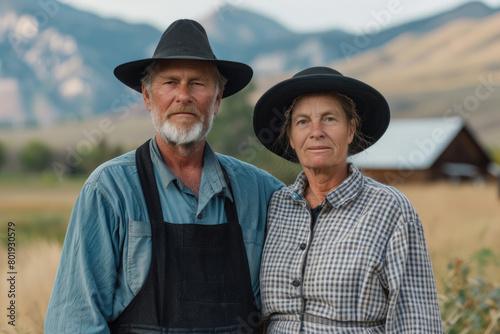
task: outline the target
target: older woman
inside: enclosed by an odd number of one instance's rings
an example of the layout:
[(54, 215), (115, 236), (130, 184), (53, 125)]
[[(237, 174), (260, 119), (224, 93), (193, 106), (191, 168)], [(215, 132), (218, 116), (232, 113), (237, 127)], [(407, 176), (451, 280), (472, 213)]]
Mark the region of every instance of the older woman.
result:
[(331, 68), (315, 67), (303, 71), (269, 89), (258, 101), (254, 114), (254, 129), (260, 141), (271, 151), (288, 160), (301, 163), (303, 170), (294, 184), (275, 193), (268, 208), (268, 228), (260, 272), (262, 305), (262, 313), (270, 333), (443, 333), (433, 273), (421, 221), (408, 199), (397, 190), (366, 177), (354, 166), (346, 161), (349, 155), (360, 152), (378, 140), (386, 130), (390, 117), (388, 104), (379, 92), (363, 82), (344, 76)]

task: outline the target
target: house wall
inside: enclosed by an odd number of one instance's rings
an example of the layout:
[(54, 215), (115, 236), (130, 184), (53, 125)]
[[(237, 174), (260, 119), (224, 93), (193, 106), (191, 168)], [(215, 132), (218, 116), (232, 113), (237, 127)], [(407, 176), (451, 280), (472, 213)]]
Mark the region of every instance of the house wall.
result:
[[(481, 178), (486, 179), (490, 177), (488, 170), (488, 166), (491, 161), (487, 154), (474, 138), (471, 133), (464, 127), (457, 136), (443, 152), (439, 158), (435, 162), (431, 168), (434, 171), (432, 177), (434, 179), (440, 179), (449, 177), (450, 176), (443, 172), (443, 165), (447, 163), (454, 163), (465, 164), (476, 167), (477, 173), (476, 178)], [(463, 175), (462, 179), (470, 179), (469, 175)]]

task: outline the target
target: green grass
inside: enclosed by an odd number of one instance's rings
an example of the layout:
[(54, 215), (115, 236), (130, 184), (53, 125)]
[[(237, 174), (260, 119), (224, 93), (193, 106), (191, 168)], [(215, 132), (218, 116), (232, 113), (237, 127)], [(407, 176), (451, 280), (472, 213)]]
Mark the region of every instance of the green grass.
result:
[[(61, 212), (49, 213), (42, 211), (32, 210), (26, 213), (19, 211), (11, 210), (6, 213), (2, 212), (0, 220), (4, 222), (9, 222), (11, 221), (15, 223), (16, 239), (17, 244), (21, 243), (22, 244), (41, 239), (49, 241), (56, 241), (61, 243), (64, 241), (69, 215), (61, 209)], [(7, 227), (5, 227), (5, 232), (0, 233), (0, 244), (7, 244)], [(13, 219), (8, 217), (16, 217)]]
[(83, 177), (68, 177), (59, 182), (55, 176), (47, 174), (41, 176), (26, 174), (12, 174), (0, 173), (0, 223), (4, 225), (0, 230), (0, 241), (3, 245), (7, 237), (7, 223), (11, 221), (15, 223), (16, 237), (16, 242), (22, 244), (39, 239), (51, 241), (63, 242), (73, 205), (85, 180)]

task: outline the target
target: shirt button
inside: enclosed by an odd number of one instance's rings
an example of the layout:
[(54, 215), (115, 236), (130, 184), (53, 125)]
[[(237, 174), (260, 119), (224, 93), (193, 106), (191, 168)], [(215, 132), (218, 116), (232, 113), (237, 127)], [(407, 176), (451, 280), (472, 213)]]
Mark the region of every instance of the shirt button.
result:
[(300, 284), (300, 280), (294, 280), (292, 283), (293, 286), (295, 287), (299, 287), (301, 283)]
[(305, 244), (307, 243), (303, 243), (300, 245), (300, 249), (303, 250), (305, 250), (307, 245)]
[(197, 215), (197, 219), (202, 219), (203, 216), (201, 212)]

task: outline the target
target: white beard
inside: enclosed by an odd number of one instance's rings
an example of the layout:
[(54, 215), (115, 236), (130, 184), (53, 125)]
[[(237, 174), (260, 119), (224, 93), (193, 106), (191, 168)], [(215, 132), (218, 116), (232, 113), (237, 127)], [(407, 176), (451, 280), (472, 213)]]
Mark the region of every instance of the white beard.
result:
[(167, 120), (156, 130), (164, 141), (176, 145), (187, 145), (197, 143), (201, 141), (205, 137), (206, 133), (204, 129), (201, 121), (193, 125), (187, 129), (182, 129), (172, 124)]
[(165, 142), (175, 145), (184, 146), (189, 146), (201, 142), (208, 134), (212, 126), (216, 107), (214, 103), (208, 111), (208, 115), (204, 116), (195, 124), (188, 128), (183, 128), (173, 124), (167, 119), (162, 123), (158, 113), (153, 104), (151, 112), (153, 124), (156, 131)]

